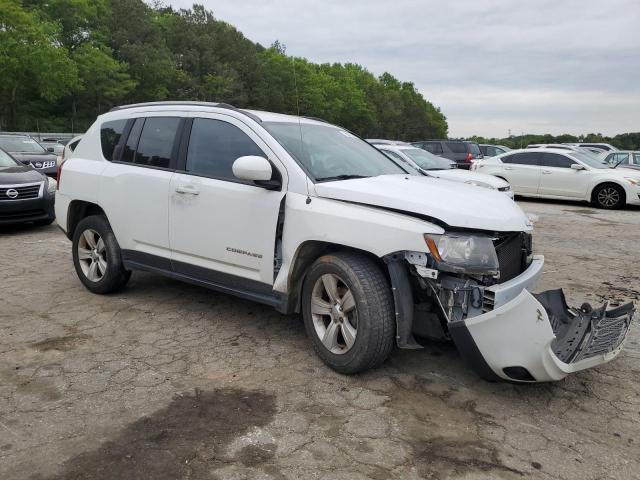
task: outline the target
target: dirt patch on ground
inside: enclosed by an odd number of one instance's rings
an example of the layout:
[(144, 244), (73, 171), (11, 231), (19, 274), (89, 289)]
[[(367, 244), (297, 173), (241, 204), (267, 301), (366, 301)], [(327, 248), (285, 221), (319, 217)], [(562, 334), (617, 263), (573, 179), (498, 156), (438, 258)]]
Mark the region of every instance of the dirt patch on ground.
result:
[(71, 335), (59, 337), (52, 337), (30, 345), (35, 349), (42, 352), (51, 351), (56, 351), (65, 352), (73, 349), (81, 343), (91, 338), (89, 335), (80, 334), (76, 335)]
[(247, 432), (250, 428), (264, 426), (272, 420), (276, 412), (275, 397), (261, 392), (232, 389), (224, 389), (208, 392), (196, 391), (192, 394), (177, 397), (166, 407), (133, 423), (112, 440), (105, 443), (95, 450), (80, 454), (64, 463), (62, 472), (46, 480), (90, 479), (94, 480), (137, 479), (172, 480), (178, 478), (211, 478), (211, 473), (222, 466), (240, 461), (255, 466), (264, 466), (273, 456), (273, 452), (268, 449), (241, 451), (237, 459), (226, 456), (225, 449), (233, 439)]

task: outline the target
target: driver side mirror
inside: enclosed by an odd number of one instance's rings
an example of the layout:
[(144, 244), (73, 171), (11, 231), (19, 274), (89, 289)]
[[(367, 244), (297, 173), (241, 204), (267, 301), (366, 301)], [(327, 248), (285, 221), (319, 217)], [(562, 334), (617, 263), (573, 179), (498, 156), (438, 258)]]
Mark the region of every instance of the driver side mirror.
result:
[(572, 164), (571, 167), (572, 169), (577, 171), (584, 170), (585, 170), (585, 167), (583, 165), (579, 164)]
[(243, 156), (235, 160), (232, 166), (232, 170), (235, 177), (241, 180), (249, 181), (268, 190), (277, 190), (281, 188), (281, 181), (278, 179), (272, 179), (274, 173), (271, 164), (266, 158), (258, 156)]

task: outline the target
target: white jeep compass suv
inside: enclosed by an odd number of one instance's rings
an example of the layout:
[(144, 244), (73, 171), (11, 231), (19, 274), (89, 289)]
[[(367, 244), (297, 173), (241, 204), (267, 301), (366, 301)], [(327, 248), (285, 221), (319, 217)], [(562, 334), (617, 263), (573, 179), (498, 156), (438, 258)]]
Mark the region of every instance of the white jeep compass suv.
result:
[(73, 243), (73, 262), (81, 282), (92, 292), (104, 294), (125, 286), (133, 270), (147, 270), (273, 306), (283, 313), (301, 312), (309, 337), (322, 360), (341, 373), (356, 373), (383, 363), (393, 348), (420, 348), (415, 337), (454, 341), (466, 362), (485, 379), (527, 382), (557, 380), (571, 372), (605, 363), (620, 353), (635, 311), (632, 304), (615, 308), (567, 307), (561, 290), (530, 294), (542, 272), (544, 258), (532, 254), (531, 226), (520, 208), (502, 192), (438, 178), (410, 176), (377, 149), (343, 129), (315, 119), (237, 109), (224, 103), (164, 102), (119, 107), (99, 117), (61, 169), (56, 204), (57, 221)]

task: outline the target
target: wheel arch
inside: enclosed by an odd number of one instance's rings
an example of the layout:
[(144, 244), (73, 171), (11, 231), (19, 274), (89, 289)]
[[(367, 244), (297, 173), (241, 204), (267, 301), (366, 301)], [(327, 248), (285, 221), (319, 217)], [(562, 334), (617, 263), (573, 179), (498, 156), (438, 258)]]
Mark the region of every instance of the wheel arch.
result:
[(289, 269), (287, 278), (288, 292), (285, 313), (300, 313), (301, 307), (302, 288), (305, 278), (310, 266), (320, 257), (327, 254), (339, 252), (349, 252), (361, 254), (373, 260), (380, 268), (383, 273), (388, 277), (388, 272), (383, 259), (372, 253), (367, 251), (346, 245), (318, 240), (308, 240), (299, 245), (295, 253)]
[(69, 239), (73, 238), (74, 231), (81, 220), (92, 215), (106, 215), (103, 209), (98, 204), (91, 202), (80, 200), (73, 200), (69, 205), (67, 213), (67, 225), (66, 234)]
[(591, 188), (591, 190), (589, 194), (589, 198), (592, 203), (596, 201), (595, 197), (595, 193), (599, 188), (609, 184), (617, 186), (622, 189), (623, 199), (623, 205), (626, 204), (627, 191), (625, 187), (622, 183), (611, 179), (598, 182)]

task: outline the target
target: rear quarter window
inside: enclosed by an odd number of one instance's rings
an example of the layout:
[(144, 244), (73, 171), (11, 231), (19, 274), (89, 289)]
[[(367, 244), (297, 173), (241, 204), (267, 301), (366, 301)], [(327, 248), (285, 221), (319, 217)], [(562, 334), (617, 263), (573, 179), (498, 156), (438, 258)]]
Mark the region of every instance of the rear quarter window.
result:
[(113, 161), (113, 152), (121, 137), (124, 131), (127, 121), (126, 119), (109, 121), (102, 124), (100, 133), (102, 153), (105, 158), (109, 161)]

